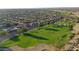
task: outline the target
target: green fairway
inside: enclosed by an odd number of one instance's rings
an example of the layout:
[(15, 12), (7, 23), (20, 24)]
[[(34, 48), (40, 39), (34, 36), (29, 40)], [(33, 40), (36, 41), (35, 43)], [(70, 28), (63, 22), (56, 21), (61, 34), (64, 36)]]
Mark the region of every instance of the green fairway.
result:
[(10, 47), (16, 45), (18, 45), (20, 47), (25, 48), (33, 46), (40, 44), (48, 44), (53, 45), (60, 48), (61, 47), (63, 47), (65, 43), (66, 44), (69, 40), (69, 38), (72, 34), (69, 27), (67, 26), (59, 26), (56, 24), (50, 24), (52, 25), (48, 25), (34, 29), (31, 31), (26, 32), (19, 34), (15, 37), (5, 41), (0, 44), (1, 45), (6, 47)]

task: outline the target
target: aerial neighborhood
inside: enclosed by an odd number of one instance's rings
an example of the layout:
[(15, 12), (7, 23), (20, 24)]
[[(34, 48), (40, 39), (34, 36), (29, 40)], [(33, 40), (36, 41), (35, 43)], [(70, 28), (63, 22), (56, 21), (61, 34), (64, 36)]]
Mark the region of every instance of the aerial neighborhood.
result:
[[(79, 23), (79, 17), (74, 13), (79, 12), (79, 8), (48, 8), (46, 9), (0, 9), (0, 49), (1, 51), (8, 50), (16, 51), (21, 50), (26, 51), (31, 50), (35, 50), (35, 51), (39, 50), (44, 51), (49, 50), (47, 51), (54, 50), (79, 50), (79, 48), (75, 48), (77, 47), (73, 45), (73, 43), (70, 43), (71, 45), (68, 44), (66, 47), (66, 45), (71, 39), (73, 40), (76, 35), (77, 35), (79, 34), (75, 34), (75, 32), (76, 30), (72, 28), (78, 23)], [(78, 45), (78, 41), (77, 43), (74, 43), (74, 44)], [(32, 47), (34, 48), (29, 48)], [(55, 48), (52, 48), (53, 47)]]

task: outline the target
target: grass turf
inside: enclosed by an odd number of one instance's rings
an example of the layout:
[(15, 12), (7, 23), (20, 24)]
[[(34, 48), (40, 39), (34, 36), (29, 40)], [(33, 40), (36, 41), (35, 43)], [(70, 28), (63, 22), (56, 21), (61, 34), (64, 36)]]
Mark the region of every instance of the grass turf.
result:
[(3, 41), (0, 45), (7, 47), (12, 47), (10, 46), (18, 45), (20, 47), (25, 48), (33, 46), (40, 44), (49, 44), (53, 45), (57, 47), (61, 47), (65, 45), (63, 44), (66, 44), (69, 40), (70, 34), (71, 36), (71, 30), (70, 32), (69, 27), (60, 27), (55, 24), (51, 25), (53, 24), (49, 25), (48, 25), (38, 28), (37, 28), (31, 31), (26, 32), (19, 34), (15, 37), (8, 39), (10, 40)]

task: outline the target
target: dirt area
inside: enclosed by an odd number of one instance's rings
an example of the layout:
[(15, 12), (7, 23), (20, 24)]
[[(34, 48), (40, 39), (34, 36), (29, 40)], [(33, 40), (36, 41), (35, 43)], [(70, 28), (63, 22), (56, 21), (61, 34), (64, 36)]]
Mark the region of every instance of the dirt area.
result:
[(77, 23), (73, 28), (73, 32), (78, 35), (79, 33), (79, 23)]
[(73, 28), (73, 32), (75, 33), (74, 37), (68, 42), (69, 43), (65, 45), (64, 48), (60, 49), (62, 50), (69, 51), (79, 51), (79, 23), (77, 23)]
[(12, 49), (14, 51), (53, 51), (58, 50), (58, 49), (50, 45), (44, 44), (40, 44), (38, 45), (33, 47), (25, 48), (21, 48), (18, 46), (14, 46), (9, 48)]
[(75, 12), (73, 12), (74, 15), (79, 17), (79, 11)]

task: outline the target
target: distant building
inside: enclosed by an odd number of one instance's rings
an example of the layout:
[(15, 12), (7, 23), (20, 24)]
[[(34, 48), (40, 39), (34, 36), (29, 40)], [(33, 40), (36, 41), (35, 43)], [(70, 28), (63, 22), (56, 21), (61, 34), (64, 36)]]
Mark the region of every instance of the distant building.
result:
[(7, 32), (11, 32), (12, 31), (17, 30), (17, 27), (11, 27), (7, 28), (2, 29)]

